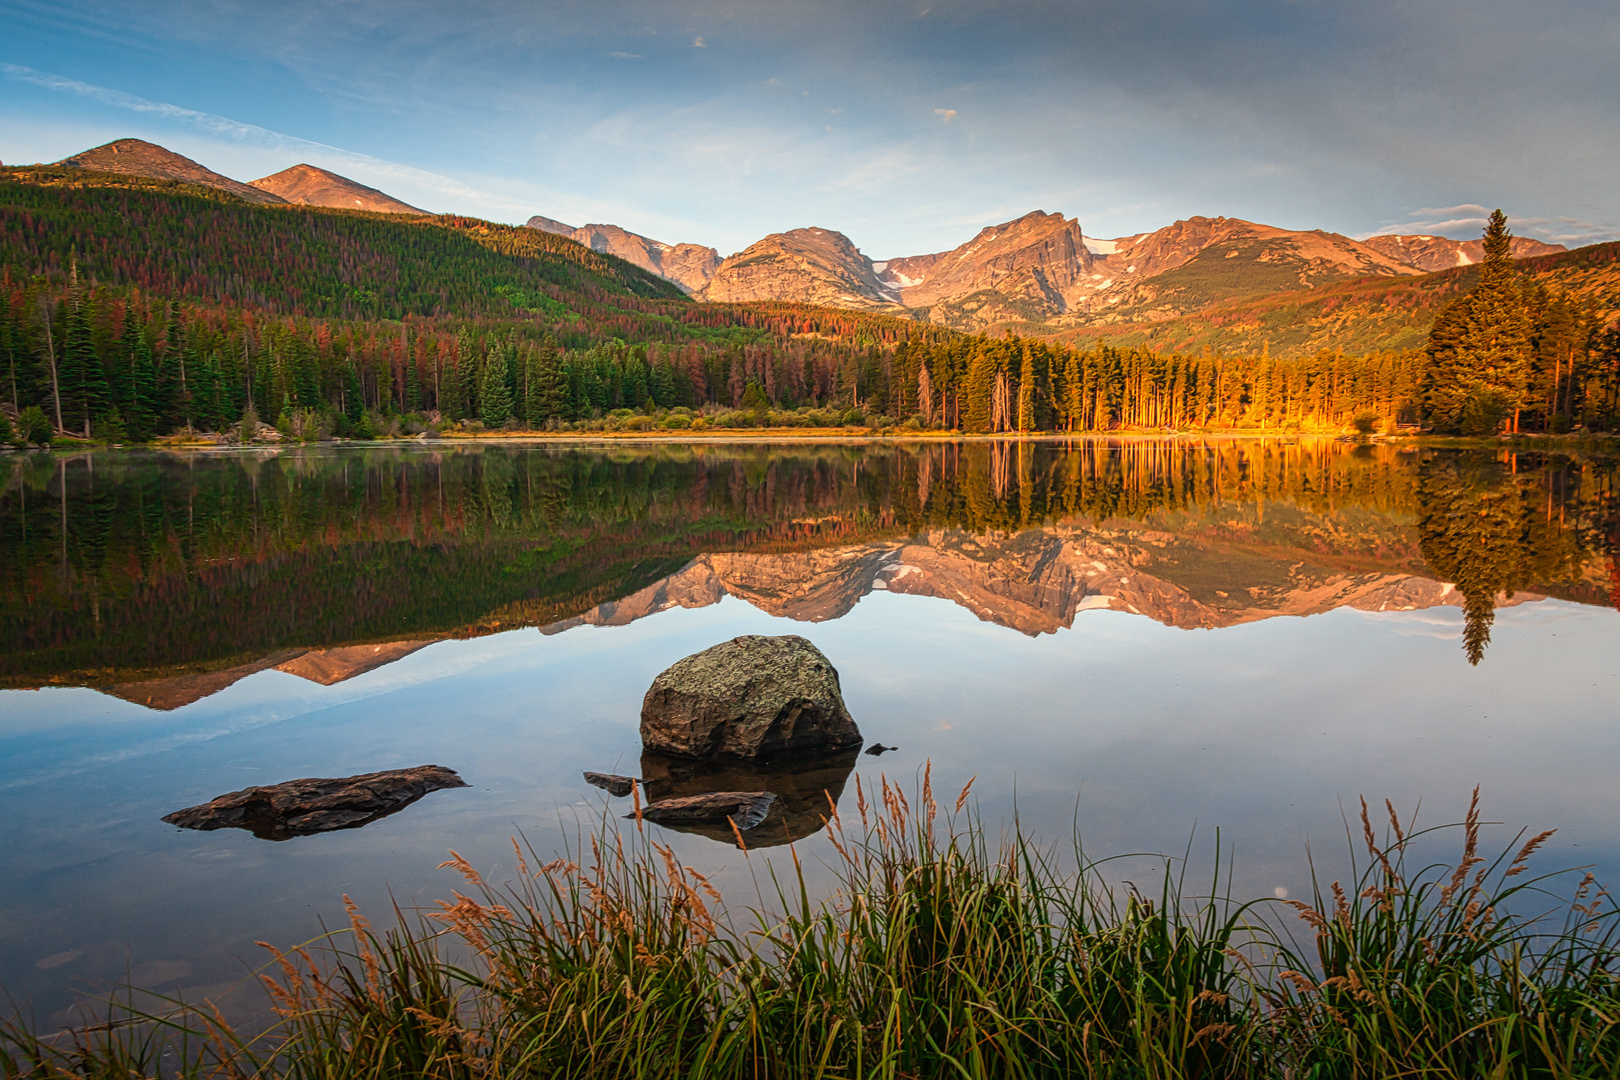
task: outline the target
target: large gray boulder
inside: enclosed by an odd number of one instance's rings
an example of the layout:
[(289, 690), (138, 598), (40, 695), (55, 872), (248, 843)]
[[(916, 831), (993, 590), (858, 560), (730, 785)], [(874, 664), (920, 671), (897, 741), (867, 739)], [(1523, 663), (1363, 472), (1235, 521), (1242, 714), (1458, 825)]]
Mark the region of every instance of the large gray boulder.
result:
[(862, 736), (842, 701), (836, 669), (814, 645), (802, 637), (745, 635), (682, 659), (655, 678), (643, 701), (640, 730), (645, 749), (683, 757), (745, 759), (830, 752), (862, 744)]

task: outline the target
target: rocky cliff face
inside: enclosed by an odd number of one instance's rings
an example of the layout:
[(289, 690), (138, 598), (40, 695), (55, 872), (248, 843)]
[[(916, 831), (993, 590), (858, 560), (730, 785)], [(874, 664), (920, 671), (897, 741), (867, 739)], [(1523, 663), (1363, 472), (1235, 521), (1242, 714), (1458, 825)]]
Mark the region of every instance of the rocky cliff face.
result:
[(576, 227), (542, 215), (533, 215), (526, 223), (527, 227), (533, 228), (559, 235), (571, 237)]
[(288, 203), (389, 213), (422, 215), (426, 212), (396, 199), (377, 189), (366, 186), (342, 176), (307, 164), (299, 164), (290, 168), (251, 182), (251, 187), (273, 194)]
[[(1371, 236), (1362, 241), (1363, 245), (1406, 265), (1427, 272), (1431, 272), (1476, 264), (1483, 259), (1483, 240), (1458, 241), (1439, 236), (1390, 234)], [(1527, 258), (1568, 250), (1562, 245), (1554, 245), (1523, 237), (1514, 237), (1511, 242), (1511, 252), (1515, 258)]]
[(617, 256), (674, 282), (688, 293), (698, 292), (708, 284), (720, 263), (718, 252), (713, 248), (687, 243), (670, 245), (630, 232), (614, 225), (587, 225), (570, 233), (571, 238), (597, 251)]
[(872, 262), (843, 234), (820, 228), (804, 228), (766, 237), (722, 262), (698, 298), (715, 302), (775, 300), (866, 310), (901, 311), (899, 290), (879, 279)]
[(891, 259), (873, 265), (884, 283), (899, 291), (902, 304), (913, 309), (929, 309), (931, 320), (956, 325), (982, 326), (997, 321), (1047, 317), (1068, 311), (1071, 293), (1091, 272), (1092, 257), (1085, 245), (1078, 221), (1036, 210), (1013, 221), (983, 229), (972, 240), (948, 252)]
[(591, 224), (578, 228), (542, 215), (534, 215), (526, 223), (529, 227), (565, 236), (594, 250), (621, 258), (675, 283), (689, 294), (702, 290), (710, 281), (720, 263), (718, 252), (713, 248), (690, 243), (668, 244), (629, 231), (615, 225)]
[(55, 164), (94, 171), (180, 181), (214, 188), (237, 196), (249, 202), (265, 204), (281, 204), (285, 202), (280, 196), (231, 179), (215, 172), (190, 159), (159, 146), (139, 139), (119, 139), (65, 159)]

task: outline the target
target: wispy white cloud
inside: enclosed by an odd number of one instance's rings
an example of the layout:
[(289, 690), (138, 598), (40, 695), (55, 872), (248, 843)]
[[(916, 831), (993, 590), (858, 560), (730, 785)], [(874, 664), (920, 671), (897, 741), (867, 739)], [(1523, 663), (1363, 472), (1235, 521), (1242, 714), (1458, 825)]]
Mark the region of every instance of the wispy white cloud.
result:
[(196, 128), (208, 134), (239, 142), (289, 151), (323, 160), (326, 164), (356, 168), (374, 181), (392, 178), (441, 195), (450, 200), (500, 206), (515, 212), (526, 212), (525, 206), (443, 175), (397, 162), (298, 137), (226, 117), (163, 102), (155, 102), (121, 91), (9, 63), (0, 63), (0, 75), (49, 90), (88, 98), (113, 107)]
[[(1415, 209), (1405, 220), (1386, 222), (1368, 235), (1408, 235), (1413, 234), (1446, 236), (1455, 239), (1477, 239), (1482, 232), (1492, 211), (1480, 204), (1461, 204), (1448, 207), (1427, 207)], [(1620, 226), (1615, 223), (1590, 222), (1568, 217), (1547, 217), (1507, 213), (1509, 229), (1515, 234), (1574, 247), (1620, 239)]]

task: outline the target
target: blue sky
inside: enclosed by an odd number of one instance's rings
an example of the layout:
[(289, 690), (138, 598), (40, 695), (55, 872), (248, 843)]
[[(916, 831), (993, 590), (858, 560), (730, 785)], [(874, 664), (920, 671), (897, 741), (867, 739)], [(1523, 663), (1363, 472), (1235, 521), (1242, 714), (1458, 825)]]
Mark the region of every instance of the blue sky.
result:
[(813, 224), (842, 231), (873, 258), (948, 249), (989, 225), (1037, 208), (1078, 217), (1086, 234), (1106, 238), (1159, 227), (1192, 214), (1236, 216), (1289, 228), (1477, 235), (1486, 207), (1503, 206), (1519, 233), (1574, 244), (1620, 238), (1619, 8), (1610, 0), (1377, 0), (1348, 4), (1303, 0), (1090, 2), (910, 0), (491, 2), (158, 0), (0, 0), (0, 161), (51, 161), (120, 136), (146, 137), (244, 181), (308, 160), (425, 207), (518, 222), (537, 212), (576, 224), (609, 221), (663, 240), (708, 243), (729, 254), (769, 232)]

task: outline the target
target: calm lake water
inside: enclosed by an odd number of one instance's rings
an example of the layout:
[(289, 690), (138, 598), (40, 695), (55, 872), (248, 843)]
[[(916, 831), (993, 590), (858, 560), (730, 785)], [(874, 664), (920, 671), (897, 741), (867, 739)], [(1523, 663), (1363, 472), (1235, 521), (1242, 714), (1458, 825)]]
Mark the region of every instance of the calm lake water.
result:
[[(645, 688), (672, 661), (742, 633), (804, 634), (831, 659), (864, 736), (900, 749), (829, 764), (813, 775), (757, 778), (788, 797), (747, 856), (728, 840), (660, 830), (681, 856), (715, 877), (738, 907), (755, 902), (752, 878), (793, 837), (819, 882), (811, 788), (852, 803), (855, 776), (912, 784), (930, 761), (937, 789), (954, 792), (971, 777), (988, 828), (1022, 827), (1061, 846), (1077, 827), (1090, 854), (1185, 852), (1207, 868), (1219, 829), (1240, 895), (1309, 894), (1307, 845), (1331, 875), (1345, 860), (1344, 819), (1362, 793), (1438, 823), (1459, 819), (1476, 784), (1500, 845), (1522, 827), (1559, 827), (1540, 865), (1620, 869), (1619, 505), (1613, 459), (1310, 443), (1127, 444), (434, 446), (181, 454), (0, 456), (0, 988), (46, 1023), (66, 1018), (74, 997), (125, 978), (150, 989), (219, 995), (261, 961), (254, 940), (294, 945), (343, 920), (343, 894), (377, 915), (446, 898), (459, 879), (436, 867), (452, 848), (499, 879), (520, 832), (544, 855), (598, 822), (610, 802), (580, 771), (642, 772), (637, 718)], [(241, 830), (183, 831), (160, 817), (246, 786), (431, 763), (456, 769), (471, 787), (437, 792), (366, 827), (272, 843)], [(1152, 859), (1118, 862), (1121, 877), (1152, 873)]]

